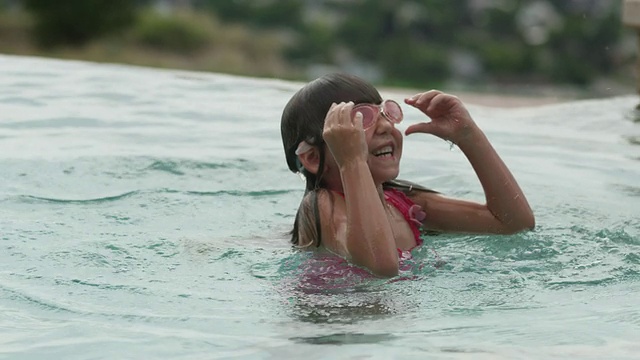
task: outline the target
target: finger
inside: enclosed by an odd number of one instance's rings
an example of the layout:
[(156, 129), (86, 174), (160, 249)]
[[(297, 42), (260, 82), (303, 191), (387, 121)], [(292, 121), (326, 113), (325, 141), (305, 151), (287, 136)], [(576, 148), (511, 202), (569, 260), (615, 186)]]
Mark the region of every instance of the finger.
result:
[(337, 103), (333, 102), (330, 107), (328, 111), (327, 112), (327, 118), (329, 115), (330, 114), (335, 111), (335, 109), (338, 105)]
[(343, 126), (351, 125), (351, 111), (349, 105), (349, 103), (342, 102), (339, 106), (341, 107), (338, 110), (338, 124), (342, 125)]
[(454, 95), (447, 94), (441, 93), (443, 94), (439, 94), (432, 99), (427, 109), (427, 113), (431, 113), (432, 112), (439, 107), (445, 107), (447, 103), (450, 103), (457, 100), (457, 97), (453, 96)]
[(359, 111), (357, 111), (354, 117), (354, 124), (357, 130), (358, 129), (360, 131), (364, 131), (363, 126), (363, 114)]
[(437, 109), (442, 108), (445, 103), (449, 100), (448, 96), (444, 94), (438, 94), (431, 100), (425, 110), (425, 113), (430, 116), (434, 115), (437, 111)]
[(334, 103), (332, 103), (325, 117), (323, 129), (327, 129), (332, 126), (335, 122), (335, 114), (338, 104)]
[(344, 122), (342, 116), (345, 103), (341, 102), (342, 103), (336, 103), (336, 105), (330, 110), (330, 114), (328, 116), (333, 127), (334, 126), (339, 126), (344, 125)]
[(404, 99), (405, 103), (410, 104), (415, 102), (423, 93), (418, 93), (410, 97)]
[(336, 106), (338, 106), (338, 104), (334, 102), (333, 102), (330, 107), (328, 111), (327, 112), (326, 118), (329, 118), (329, 115), (333, 112), (335, 111)]
[(341, 111), (340, 118), (341, 116), (341, 124), (345, 126), (353, 126), (354, 124), (353, 120), (352, 115), (351, 115), (354, 104), (353, 102), (346, 102), (348, 103), (344, 103), (344, 105)]
[(354, 103), (350, 101), (351, 102), (346, 103), (345, 106), (344, 113), (345, 121), (347, 125), (354, 125), (354, 120), (352, 116), (352, 112), (354, 105)]
[(433, 122), (424, 122), (416, 124), (415, 124), (408, 127), (405, 131), (405, 135), (409, 135), (415, 133), (421, 133), (434, 134), (437, 132), (437, 128)]
[(426, 108), (430, 105), (434, 98), (435, 98), (443, 94), (441, 91), (437, 90), (432, 90), (427, 92), (416, 101), (415, 106), (418, 107), (422, 108)]
[(407, 104), (412, 105), (416, 107), (419, 107), (427, 104), (436, 96), (443, 93), (441, 91), (437, 90), (434, 89), (426, 92), (417, 94), (410, 98), (405, 101)]
[(337, 104), (335, 108), (333, 109), (334, 113), (334, 121), (336, 125), (344, 125), (343, 114), (345, 102), (340, 102), (342, 103)]

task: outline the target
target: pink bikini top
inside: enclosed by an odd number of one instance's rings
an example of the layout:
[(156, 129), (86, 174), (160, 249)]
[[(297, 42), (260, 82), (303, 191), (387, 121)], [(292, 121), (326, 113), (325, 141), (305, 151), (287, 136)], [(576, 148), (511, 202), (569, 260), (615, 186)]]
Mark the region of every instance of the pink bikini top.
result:
[(421, 206), (417, 205), (402, 192), (396, 189), (385, 189), (384, 192), (385, 200), (396, 208), (402, 214), (409, 225), (414, 235), (417, 244), (412, 248), (408, 250), (397, 249), (400, 259), (407, 259), (411, 258), (411, 250), (416, 247), (422, 244), (422, 240), (420, 237), (420, 231), (419, 229), (422, 225), (422, 221), (426, 218), (426, 213), (422, 210)]

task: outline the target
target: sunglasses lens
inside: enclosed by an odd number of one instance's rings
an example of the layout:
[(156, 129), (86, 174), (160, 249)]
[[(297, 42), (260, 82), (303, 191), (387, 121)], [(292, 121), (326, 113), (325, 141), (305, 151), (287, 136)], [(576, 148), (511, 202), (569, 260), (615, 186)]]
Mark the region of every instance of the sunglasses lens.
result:
[(359, 112), (363, 115), (363, 128), (368, 128), (372, 126), (375, 122), (378, 112), (377, 108), (371, 106), (365, 105), (360, 105), (362, 106), (357, 106), (352, 109), (352, 117), (355, 117), (356, 113)]
[(403, 119), (403, 115), (402, 110), (399, 104), (394, 101), (390, 100), (388, 100), (384, 102), (384, 111), (387, 116), (392, 122), (396, 123), (400, 123)]

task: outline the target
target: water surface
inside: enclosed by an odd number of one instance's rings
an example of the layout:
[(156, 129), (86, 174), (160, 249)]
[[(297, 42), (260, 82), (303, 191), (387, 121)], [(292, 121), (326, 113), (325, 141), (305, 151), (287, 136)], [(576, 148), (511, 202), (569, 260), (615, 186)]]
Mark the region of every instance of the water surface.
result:
[[(286, 238), (303, 191), (303, 181), (286, 169), (279, 131), (280, 110), (301, 84), (284, 81), (0, 55), (0, 359), (213, 358), (474, 358), (633, 358), (639, 353), (640, 309), (640, 124), (633, 110), (639, 99), (634, 96), (578, 101), (532, 108), (500, 109), (468, 105), (471, 112), (517, 177), (536, 213), (537, 230), (512, 236), (428, 236), (400, 277), (390, 280), (371, 278), (316, 256), (292, 251)], [(483, 202), (481, 187), (461, 152), (441, 140), (424, 135), (406, 137), (401, 176), (454, 196)], [(401, 129), (422, 119), (417, 111), (408, 109)], [(433, 247), (448, 264), (436, 269)], [(383, 94), (400, 102), (405, 94), (399, 91)]]

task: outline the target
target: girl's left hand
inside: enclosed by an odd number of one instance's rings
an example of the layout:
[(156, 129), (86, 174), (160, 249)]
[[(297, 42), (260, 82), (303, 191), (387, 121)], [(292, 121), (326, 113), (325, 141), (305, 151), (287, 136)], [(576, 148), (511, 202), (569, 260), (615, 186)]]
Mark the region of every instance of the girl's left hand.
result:
[(471, 136), (477, 130), (477, 126), (462, 102), (455, 96), (443, 93), (437, 90), (433, 90), (426, 92), (417, 94), (410, 98), (405, 99), (405, 103), (418, 109), (431, 118), (432, 122), (424, 122), (412, 125), (407, 128), (405, 132), (406, 135), (418, 132), (431, 134), (452, 142), (458, 144)]

